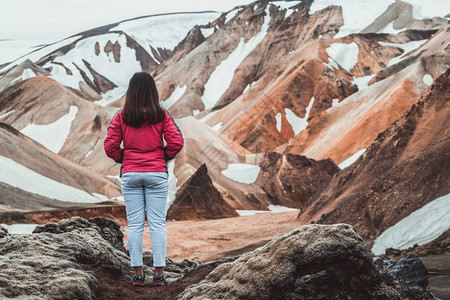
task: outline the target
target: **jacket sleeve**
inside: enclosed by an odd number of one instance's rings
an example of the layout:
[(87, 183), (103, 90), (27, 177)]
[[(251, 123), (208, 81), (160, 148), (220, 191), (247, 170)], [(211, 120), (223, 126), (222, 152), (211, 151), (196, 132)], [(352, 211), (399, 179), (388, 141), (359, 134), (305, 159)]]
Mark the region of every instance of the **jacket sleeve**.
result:
[(123, 159), (123, 149), (120, 148), (121, 143), (123, 138), (121, 124), (119, 111), (114, 117), (112, 121), (108, 127), (107, 134), (104, 143), (104, 149), (107, 156), (111, 158), (118, 163), (122, 163)]
[(173, 119), (169, 112), (165, 110), (166, 114), (166, 118), (164, 122), (163, 130), (164, 138), (167, 144), (164, 150), (164, 160), (168, 161), (174, 158), (182, 149), (184, 145), (184, 140), (181, 131)]

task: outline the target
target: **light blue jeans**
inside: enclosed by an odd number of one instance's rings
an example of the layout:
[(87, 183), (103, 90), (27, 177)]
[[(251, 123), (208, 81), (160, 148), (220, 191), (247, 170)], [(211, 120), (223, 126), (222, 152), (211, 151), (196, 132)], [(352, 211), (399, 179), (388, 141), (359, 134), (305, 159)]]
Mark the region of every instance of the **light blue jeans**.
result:
[(153, 267), (164, 267), (165, 265), (167, 239), (166, 222), (166, 205), (168, 190), (168, 174), (165, 172), (128, 172), (121, 175), (121, 186), (126, 208), (128, 228), (127, 230), (128, 240), (128, 246), (130, 257), (132, 267), (143, 266), (143, 237), (145, 218), (146, 212), (149, 226), (153, 256)]

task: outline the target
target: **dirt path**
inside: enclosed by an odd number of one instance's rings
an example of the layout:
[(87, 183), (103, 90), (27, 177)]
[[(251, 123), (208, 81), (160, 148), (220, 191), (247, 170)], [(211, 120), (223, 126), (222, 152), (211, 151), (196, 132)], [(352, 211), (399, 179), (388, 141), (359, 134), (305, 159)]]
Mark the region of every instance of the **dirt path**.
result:
[[(297, 228), (300, 224), (296, 218), (299, 210), (280, 213), (266, 213), (254, 215), (213, 220), (197, 221), (167, 221), (168, 239), (167, 256), (174, 260), (191, 259), (196, 259), (204, 262), (214, 260), (226, 256), (233, 256), (243, 252), (252, 250), (270, 240), (278, 234), (285, 233)], [(144, 250), (151, 250), (151, 244), (149, 230), (146, 222), (144, 233)], [(125, 235), (124, 239), (125, 245), (127, 240), (126, 233), (126, 226), (122, 227)]]

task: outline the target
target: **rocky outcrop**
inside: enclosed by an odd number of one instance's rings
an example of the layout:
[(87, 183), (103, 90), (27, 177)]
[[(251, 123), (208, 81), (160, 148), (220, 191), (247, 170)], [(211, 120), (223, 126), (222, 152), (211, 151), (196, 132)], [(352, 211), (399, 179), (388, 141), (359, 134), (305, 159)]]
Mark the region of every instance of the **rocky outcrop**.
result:
[(410, 108), (408, 112), (388, 129), (380, 134), (368, 150), (355, 164), (339, 173), (330, 183), (324, 192), (310, 201), (299, 215), (300, 219), (305, 221), (317, 220), (321, 223), (326, 224), (344, 222), (354, 225), (362, 236), (370, 244), (380, 234), (385, 230), (429, 202), (450, 192), (450, 126), (449, 122), (450, 108), (450, 97), (448, 91), (450, 87), (450, 69), (438, 78), (424, 97)]
[(7, 229), (0, 225), (0, 238), (2, 238), (8, 236), (9, 234)]
[(215, 188), (211, 179), (208, 173), (207, 167), (204, 163), (181, 187), (176, 196), (176, 199), (169, 209), (167, 215), (167, 219), (183, 220), (192, 219), (217, 219), (226, 217), (239, 216), (236, 212), (223, 198), (219, 191)]
[(256, 182), (264, 191), (271, 200), (273, 204), (277, 204), (292, 207), (299, 208), (315, 194), (319, 192), (323, 187), (327, 185), (333, 176), (340, 171), (340, 170), (331, 159), (317, 161), (300, 155), (292, 154), (285, 155), (275, 152), (270, 152), (265, 154), (260, 163), (262, 175)]
[(74, 231), (78, 231), (87, 228), (95, 229), (100, 234), (102, 238), (109, 242), (112, 246), (118, 250), (125, 252), (126, 251), (123, 245), (123, 239), (124, 235), (120, 229), (120, 224), (115, 220), (103, 218), (94, 218), (90, 220), (85, 219), (80, 217), (73, 217), (71, 218), (62, 220), (56, 223), (48, 223), (44, 225), (38, 225), (33, 231), (33, 233), (43, 233), (45, 232), (59, 234)]
[(417, 297), (407, 289), (396, 289), (394, 285), (383, 278), (377, 270), (363, 241), (352, 226), (344, 224), (337, 224), (328, 226), (318, 225), (302, 226), (289, 233), (278, 236), (264, 246), (243, 255), (234, 261), (220, 266), (214, 270), (202, 281), (187, 288), (177, 299), (315, 299), (380, 299), (433, 299), (429, 294), (424, 293)]

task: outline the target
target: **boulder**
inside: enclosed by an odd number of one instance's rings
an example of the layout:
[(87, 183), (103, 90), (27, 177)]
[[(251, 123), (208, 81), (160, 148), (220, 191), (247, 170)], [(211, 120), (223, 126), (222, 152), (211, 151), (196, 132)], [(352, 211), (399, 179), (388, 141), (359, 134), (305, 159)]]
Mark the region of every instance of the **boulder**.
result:
[(64, 219), (56, 223), (48, 223), (44, 225), (39, 225), (34, 229), (33, 233), (39, 233), (46, 232), (60, 234), (58, 233), (70, 232), (76, 230), (81, 230), (85, 228), (90, 228), (94, 229), (106, 240), (115, 248), (119, 250), (124, 252), (126, 251), (123, 245), (123, 239), (124, 235), (120, 229), (120, 224), (115, 220), (104, 218), (94, 218), (90, 220), (85, 219), (80, 217), (73, 217), (66, 219)]
[(187, 288), (177, 299), (316, 299), (404, 299), (410, 297), (406, 290), (400, 290), (386, 282), (376, 268), (362, 238), (358, 235), (354, 227), (346, 224), (339, 224), (324, 226), (315, 224), (300, 227), (288, 233), (280, 235), (265, 245), (251, 252), (244, 254), (233, 262), (223, 264), (211, 272), (204, 280)]

